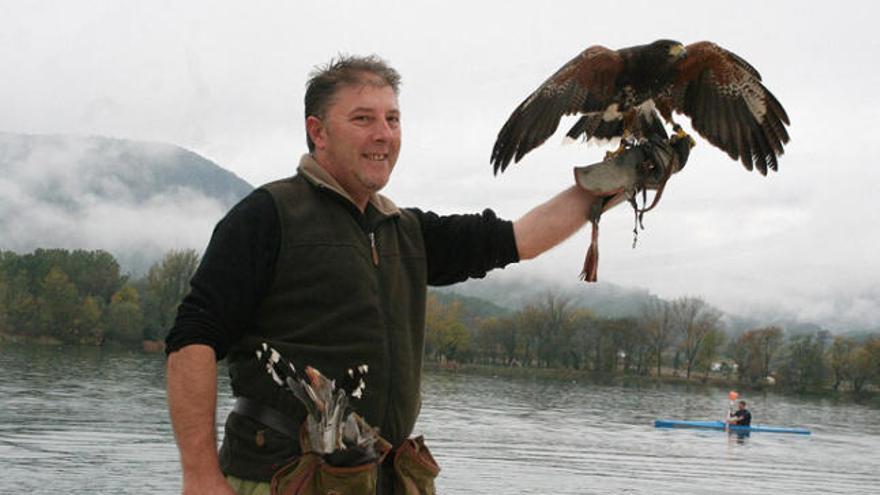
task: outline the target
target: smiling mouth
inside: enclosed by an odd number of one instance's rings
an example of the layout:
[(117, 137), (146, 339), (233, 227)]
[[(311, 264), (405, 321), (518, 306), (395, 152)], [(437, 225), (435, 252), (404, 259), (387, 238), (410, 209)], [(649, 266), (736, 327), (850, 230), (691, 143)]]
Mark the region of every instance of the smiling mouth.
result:
[(384, 153), (369, 153), (361, 155), (371, 161), (384, 161), (388, 159), (388, 154)]

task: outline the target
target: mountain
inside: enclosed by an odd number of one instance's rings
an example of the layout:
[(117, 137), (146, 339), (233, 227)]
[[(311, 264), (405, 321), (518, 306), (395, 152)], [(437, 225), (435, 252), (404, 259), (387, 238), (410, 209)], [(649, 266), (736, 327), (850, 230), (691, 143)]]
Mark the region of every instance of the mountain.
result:
[(564, 284), (538, 278), (521, 278), (517, 279), (499, 276), (470, 280), (464, 283), (436, 290), (443, 292), (488, 300), (509, 310), (516, 310), (540, 298), (546, 293), (551, 292), (568, 299), (573, 306), (590, 310), (598, 316), (608, 318), (617, 318), (637, 315), (645, 301), (658, 298), (644, 289), (627, 288), (604, 282), (600, 284), (586, 284), (581, 282), (574, 284)]
[(469, 296), (446, 290), (431, 288), (429, 294), (435, 296), (440, 303), (447, 305), (457, 301), (461, 306), (461, 317), (467, 326), (474, 328), (479, 325), (479, 321), (490, 318), (497, 317), (504, 317), (512, 314), (513, 310), (509, 308), (501, 306), (490, 300), (482, 298)]
[(115, 255), (126, 272), (141, 273), (170, 249), (203, 249), (215, 224), (228, 209), (254, 188), (247, 182), (202, 156), (174, 145), (94, 136), (38, 135), (0, 133), (0, 249), (27, 253), (36, 248), (103, 249)]
[(773, 315), (765, 314), (764, 316), (754, 315), (745, 316), (735, 315), (727, 315), (726, 322), (728, 330), (735, 335), (751, 329), (774, 326), (784, 329), (787, 335), (799, 335), (814, 334), (828, 329), (817, 323), (802, 321), (792, 317), (784, 315)]
[(623, 287), (606, 282), (599, 284), (588, 284), (580, 282), (566, 284), (542, 278), (518, 278), (499, 276), (480, 279), (473, 279), (456, 285), (431, 289), (435, 293), (444, 295), (440, 300), (444, 303), (454, 299), (462, 300), (463, 306), (477, 307), (483, 305), (497, 308), (495, 316), (516, 311), (531, 303), (538, 302), (547, 294), (554, 294), (568, 301), (571, 306), (589, 310), (599, 317), (607, 318), (636, 317), (646, 302), (661, 299), (645, 289)]
[[(644, 289), (622, 287), (606, 282), (599, 284), (572, 283), (566, 284), (542, 278), (520, 279), (501, 276), (476, 279), (452, 286), (433, 289), (434, 294), (443, 294), (442, 302), (458, 299), (462, 301), (463, 311), (468, 316), (481, 308), (497, 308), (493, 310), (482, 309), (489, 316), (496, 316), (515, 311), (549, 293), (555, 294), (568, 300), (572, 306), (590, 310), (598, 316), (606, 318), (638, 317), (645, 302), (661, 298)], [(851, 327), (843, 331), (822, 321), (817, 322), (807, 321), (785, 314), (767, 312), (745, 315), (733, 314), (719, 309), (726, 329), (733, 336), (748, 330), (770, 326), (777, 326), (783, 329), (787, 335), (813, 334), (820, 331), (829, 330), (858, 337), (867, 334), (880, 334), (879, 328)]]

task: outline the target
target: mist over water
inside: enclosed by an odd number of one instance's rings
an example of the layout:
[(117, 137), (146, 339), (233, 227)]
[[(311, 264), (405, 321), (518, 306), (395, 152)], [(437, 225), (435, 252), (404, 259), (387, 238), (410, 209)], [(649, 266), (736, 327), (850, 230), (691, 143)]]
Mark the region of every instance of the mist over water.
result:
[[(741, 439), (718, 431), (654, 430), (653, 419), (718, 419), (727, 407), (726, 391), (700, 387), (687, 388), (666, 386), (635, 388), (526, 379), (509, 380), (448, 373), (427, 373), (424, 385), (424, 406), (415, 434), (424, 434), (442, 470), (437, 482), (439, 493), (471, 494), (484, 493), (824, 493), (853, 494), (872, 493), (880, 484), (876, 454), (880, 448), (880, 410), (857, 404), (771, 395), (747, 397), (757, 423), (812, 428), (813, 436), (756, 434)], [(73, 347), (2, 346), (0, 356), (0, 493), (179, 493), (180, 468), (166, 408), (163, 357), (132, 352)], [(231, 407), (226, 376), (221, 376), (220, 423)]]

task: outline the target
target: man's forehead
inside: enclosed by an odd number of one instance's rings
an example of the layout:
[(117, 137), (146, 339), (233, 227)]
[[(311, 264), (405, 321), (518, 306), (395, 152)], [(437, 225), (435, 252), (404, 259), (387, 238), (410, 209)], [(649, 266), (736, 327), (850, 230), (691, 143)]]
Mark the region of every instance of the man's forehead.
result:
[(350, 84), (339, 87), (334, 96), (331, 103), (331, 107), (341, 106), (346, 108), (339, 108), (340, 110), (349, 111), (355, 108), (361, 108), (374, 109), (384, 111), (394, 110), (399, 112), (397, 96), (393, 88), (387, 84), (381, 84), (361, 83), (359, 84)]

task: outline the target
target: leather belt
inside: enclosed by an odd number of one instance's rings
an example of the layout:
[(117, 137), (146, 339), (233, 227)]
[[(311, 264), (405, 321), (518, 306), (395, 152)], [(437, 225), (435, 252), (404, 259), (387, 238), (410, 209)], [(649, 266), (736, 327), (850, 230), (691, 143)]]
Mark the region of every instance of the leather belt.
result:
[(288, 416), (277, 410), (264, 405), (257, 401), (243, 397), (237, 397), (232, 411), (238, 414), (249, 418), (259, 422), (268, 427), (293, 439), (298, 439), (300, 426)]

